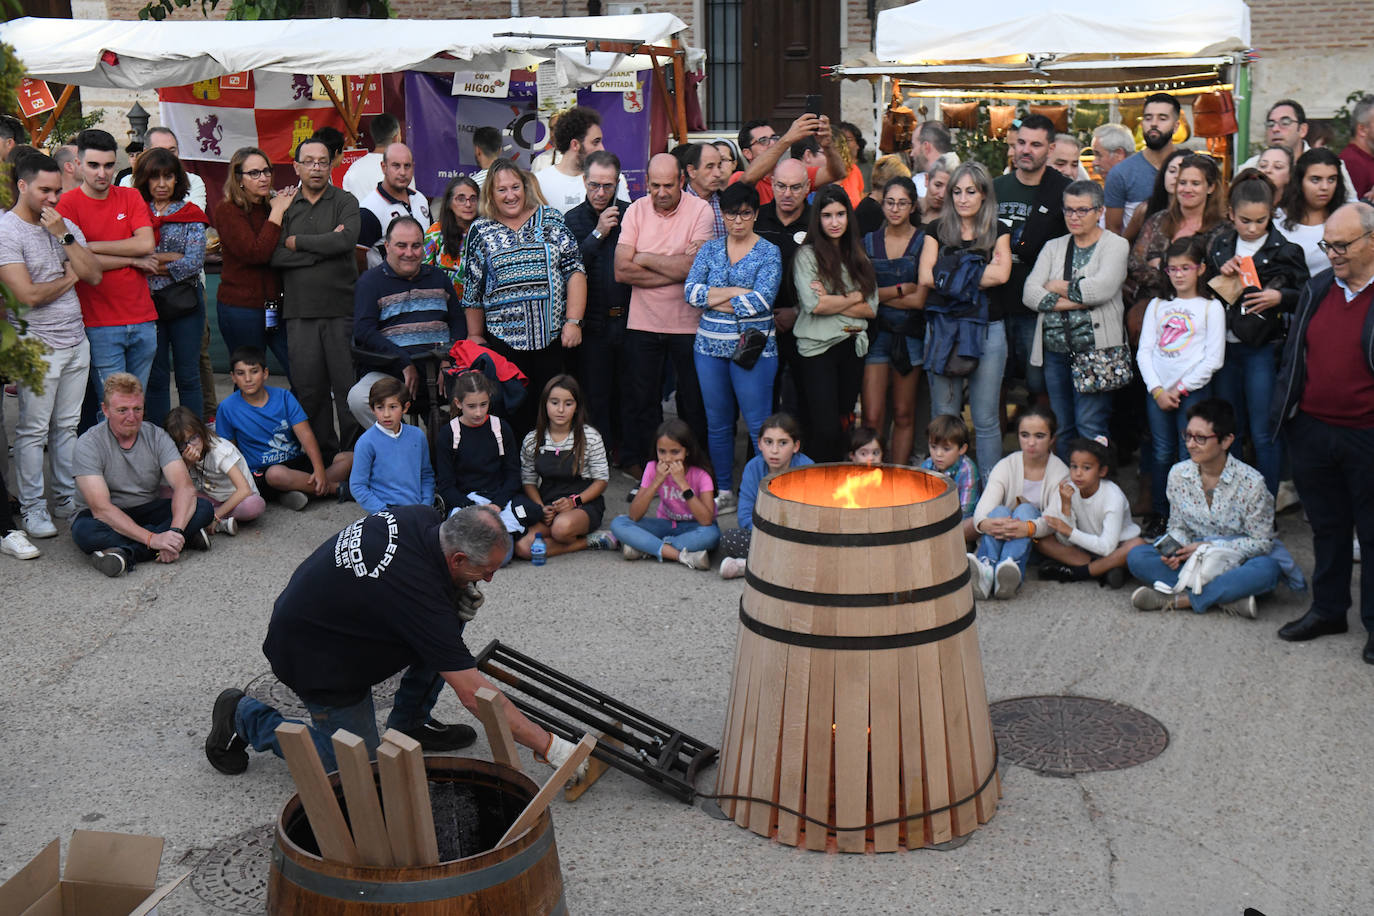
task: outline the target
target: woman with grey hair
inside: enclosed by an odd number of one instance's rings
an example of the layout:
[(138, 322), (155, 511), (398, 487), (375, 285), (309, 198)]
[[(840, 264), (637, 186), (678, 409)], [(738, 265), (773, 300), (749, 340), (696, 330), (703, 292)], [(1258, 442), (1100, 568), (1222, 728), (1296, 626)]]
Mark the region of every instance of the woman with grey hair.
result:
[(1063, 212), (1070, 234), (1049, 241), (1041, 251), (1023, 289), (1023, 305), (1038, 313), (1030, 364), (1042, 366), (1051, 404), (1060, 426), (1058, 453), (1067, 461), (1069, 444), (1079, 437), (1093, 439), (1107, 436), (1114, 390), (1125, 386), (1131, 379), (1131, 356), (1126, 343), (1121, 289), (1126, 276), (1130, 249), (1124, 238), (1102, 228), (1098, 221), (1104, 206), (1103, 188), (1091, 181), (1074, 181), (1063, 191)]

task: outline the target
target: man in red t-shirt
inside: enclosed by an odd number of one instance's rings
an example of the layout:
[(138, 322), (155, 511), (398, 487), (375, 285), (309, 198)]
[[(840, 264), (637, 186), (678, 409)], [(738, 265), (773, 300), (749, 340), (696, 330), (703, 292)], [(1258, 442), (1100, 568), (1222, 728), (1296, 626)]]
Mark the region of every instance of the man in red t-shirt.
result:
[(61, 196), (56, 210), (80, 228), (104, 272), (98, 286), (80, 282), (76, 286), (89, 345), (97, 390), (103, 390), (105, 378), (116, 372), (130, 372), (146, 386), (156, 347), (156, 313), (147, 282), (147, 275), (157, 269), (157, 261), (152, 255), (155, 245), (150, 212), (140, 193), (132, 189), (113, 186), (117, 145), (113, 137), (101, 129), (82, 130), (75, 139), (82, 184)]
[(733, 173), (729, 182), (743, 181), (753, 183), (760, 196), (760, 204), (765, 205), (773, 201), (772, 172), (784, 153), (789, 151), (793, 144), (811, 138), (816, 139), (825, 163), (807, 169), (812, 189), (845, 178), (845, 167), (831, 140), (830, 122), (826, 116), (806, 113), (796, 119), (782, 137), (776, 135), (768, 121), (760, 119), (747, 122), (739, 131), (738, 142), (747, 165), (744, 171)]
[[(1296, 307), (1271, 408), (1271, 419), (1288, 446), (1295, 481), (1313, 532), (1314, 564), (1311, 607), (1305, 615), (1278, 630), (1279, 638), (1295, 642), (1347, 631), (1354, 546), (1374, 547), (1374, 476), (1370, 476), (1370, 444), (1374, 439), (1374, 207), (1361, 202), (1342, 206), (1326, 220), (1320, 245), (1331, 262), (1331, 270), (1316, 274), (1303, 289)], [(1374, 580), (1366, 573), (1361, 576), (1359, 608), (1368, 635), (1362, 658), (1374, 665)]]

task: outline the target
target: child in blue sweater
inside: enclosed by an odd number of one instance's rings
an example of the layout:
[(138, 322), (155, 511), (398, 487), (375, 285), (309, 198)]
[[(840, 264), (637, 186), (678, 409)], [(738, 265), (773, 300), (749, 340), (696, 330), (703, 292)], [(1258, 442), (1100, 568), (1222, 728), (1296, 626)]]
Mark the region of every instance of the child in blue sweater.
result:
[(974, 527), (973, 514), (983, 490), (977, 466), (967, 455), (969, 432), (961, 417), (947, 414), (934, 416), (927, 429), (929, 456), (920, 465), (920, 469), (936, 471), (954, 482), (958, 492), (963, 520), (963, 533), (967, 545), (975, 545), (979, 536)]
[(727, 579), (744, 576), (752, 533), (752, 514), (757, 501), (760, 488), (766, 478), (789, 469), (813, 464), (812, 460), (801, 453), (801, 432), (799, 423), (787, 413), (776, 413), (766, 419), (761, 426), (758, 442), (758, 454), (747, 463), (743, 471), (738, 501), (737, 518), (738, 528), (726, 531), (722, 534), (721, 547), (725, 557), (721, 564), (720, 575)]
[(375, 513), (391, 505), (432, 505), (434, 497), (435, 479), (424, 434), (417, 427), (404, 425), (402, 420), (407, 403), (403, 381), (387, 376), (373, 384), (369, 392), (369, 403), (377, 422), (358, 439), (349, 484), (353, 498), (369, 513)]

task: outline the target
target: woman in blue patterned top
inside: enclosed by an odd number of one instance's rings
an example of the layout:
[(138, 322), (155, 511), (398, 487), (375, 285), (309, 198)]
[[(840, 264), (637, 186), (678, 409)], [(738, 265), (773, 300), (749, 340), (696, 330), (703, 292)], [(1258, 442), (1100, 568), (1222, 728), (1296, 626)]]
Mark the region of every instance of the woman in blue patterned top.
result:
[(158, 302), (157, 347), (149, 376), (146, 400), (146, 420), (161, 426), (171, 409), (170, 396), (171, 370), (174, 365), (179, 403), (201, 418), (203, 405), (199, 365), (202, 338), (206, 325), (204, 289), (199, 277), (205, 261), (207, 217), (200, 207), (186, 200), (190, 182), (178, 157), (167, 149), (154, 148), (139, 155), (133, 174), (133, 184), (150, 207), (154, 232), (157, 242), (153, 255), (147, 260), (148, 284), (156, 302), (159, 293), (179, 283), (191, 288), (182, 301), (194, 303), (194, 307), (177, 314), (165, 314), (163, 304)]
[[(469, 229), (462, 264), (464, 284), (463, 304), (467, 311), (468, 338), (514, 362), (527, 377), (529, 392), (541, 392), (548, 380), (564, 371), (564, 349), (581, 345), (581, 327), (586, 305), (586, 279), (578, 244), (559, 211), (546, 205), (534, 177), (506, 158), (494, 161), (482, 189), (482, 211), (487, 217), (475, 220)], [(538, 406), (537, 397), (528, 397), (509, 419), (518, 436), (533, 429)]]
[[(688, 303), (703, 310), (695, 340), (694, 360), (707, 416), (709, 452), (716, 479), (719, 506), (733, 506), (733, 465), (736, 404), (744, 417), (751, 440), (757, 440), (772, 405), (773, 384), (778, 364), (772, 309), (781, 279), (781, 255), (778, 248), (754, 232), (760, 197), (753, 186), (740, 182), (718, 192), (727, 237), (706, 242), (697, 254), (684, 286)], [(765, 342), (756, 362), (747, 367), (732, 360), (743, 334), (754, 330)]]

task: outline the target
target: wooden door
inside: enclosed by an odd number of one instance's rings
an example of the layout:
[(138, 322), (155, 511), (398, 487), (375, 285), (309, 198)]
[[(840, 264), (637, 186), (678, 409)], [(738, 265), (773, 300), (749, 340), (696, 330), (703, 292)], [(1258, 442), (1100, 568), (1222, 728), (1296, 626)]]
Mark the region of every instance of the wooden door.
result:
[(805, 110), (806, 95), (816, 93), (822, 95), (822, 112), (839, 121), (839, 84), (823, 75), (822, 67), (839, 63), (840, 34), (840, 0), (790, 0), (786, 2), (745, 2), (741, 13), (742, 39), (741, 122), (755, 118), (768, 118), (780, 132)]

